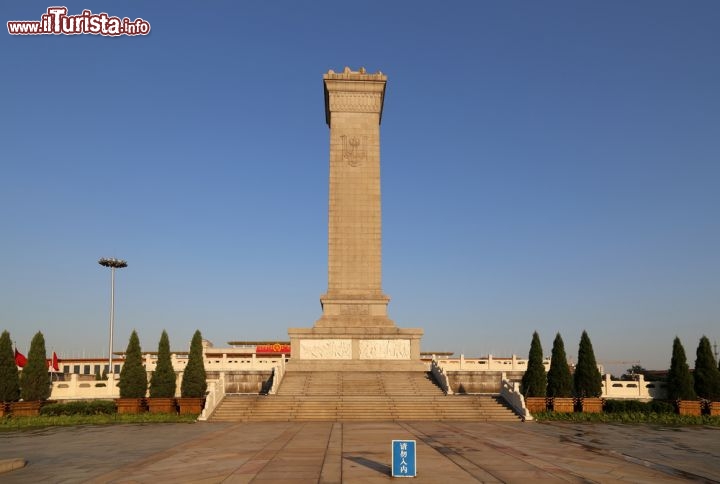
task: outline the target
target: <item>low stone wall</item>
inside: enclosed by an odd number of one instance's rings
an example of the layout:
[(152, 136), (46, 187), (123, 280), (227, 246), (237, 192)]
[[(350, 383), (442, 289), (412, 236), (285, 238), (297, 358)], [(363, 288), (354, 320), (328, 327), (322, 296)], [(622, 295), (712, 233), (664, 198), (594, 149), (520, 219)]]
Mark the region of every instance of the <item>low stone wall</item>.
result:
[[(236, 371), (230, 371), (222, 372), (224, 375), (224, 394), (238, 393), (245, 394), (253, 394), (266, 393), (271, 385), (272, 369), (268, 370)], [(220, 378), (220, 372), (215, 372), (211, 371), (207, 373), (207, 380), (216, 380)]]
[(103, 381), (90, 380), (82, 378), (79, 375), (71, 374), (68, 379), (60, 381), (53, 381), (50, 399), (55, 400), (97, 399), (119, 398), (119, 394), (118, 381), (102, 380)]
[(447, 375), (452, 392), (456, 394), (475, 393), (490, 393), (497, 394), (501, 393), (503, 373), (509, 381), (520, 381), (525, 371), (458, 371), (450, 370), (445, 366), (444, 371)]
[(621, 381), (611, 380), (609, 375), (605, 375), (603, 382), (603, 392), (602, 397), (609, 399), (627, 399), (642, 400), (663, 399), (667, 399), (667, 384), (664, 382), (646, 382), (642, 375), (638, 375), (638, 379), (631, 381)]

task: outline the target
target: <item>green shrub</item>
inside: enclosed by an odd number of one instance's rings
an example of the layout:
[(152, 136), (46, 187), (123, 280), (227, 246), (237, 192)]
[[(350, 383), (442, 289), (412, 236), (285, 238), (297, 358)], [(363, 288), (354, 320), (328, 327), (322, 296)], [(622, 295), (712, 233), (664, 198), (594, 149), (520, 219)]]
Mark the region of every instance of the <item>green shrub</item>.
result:
[(204, 397), (207, 388), (206, 375), (202, 350), (202, 337), (200, 331), (196, 330), (191, 341), (190, 350), (187, 364), (184, 371), (181, 386), (181, 397), (192, 397), (199, 398)]
[(41, 401), (45, 400), (50, 396), (52, 387), (50, 377), (48, 370), (45, 343), (44, 337), (41, 332), (37, 332), (31, 342), (27, 363), (23, 369), (20, 378), (21, 396), (24, 401)]
[(166, 331), (163, 329), (159, 344), (156, 367), (152, 375), (150, 383), (150, 398), (171, 398), (175, 396), (176, 386), (176, 376), (172, 364), (170, 352), (169, 338)]
[(543, 351), (538, 333), (534, 331), (531, 343), (528, 359), (528, 365), (522, 379), (521, 384), (522, 392), (525, 397), (542, 397), (546, 396), (547, 377), (543, 362)]
[(42, 407), (40, 413), (43, 416), (53, 416), (92, 415), (108, 415), (113, 414), (117, 411), (114, 402), (110, 401), (96, 400), (90, 401), (77, 401), (73, 402), (49, 404)]
[(119, 387), (121, 398), (145, 398), (147, 390), (147, 375), (142, 360), (141, 349), (138, 336), (134, 329), (131, 334), (125, 356), (125, 360), (120, 375)]
[(635, 400), (605, 400), (604, 411), (607, 413), (641, 413), (646, 415), (654, 413), (659, 414), (674, 414), (674, 406), (668, 402), (659, 400), (655, 400), (648, 402), (643, 402)]
[(19, 374), (15, 360), (11, 339), (8, 331), (4, 331), (0, 337), (0, 402), (14, 402), (19, 400), (20, 396), (20, 385)]
[(707, 425), (716, 426), (720, 425), (720, 417), (705, 415), (701, 416), (679, 415), (671, 413), (653, 413), (631, 412), (609, 413), (582, 413), (578, 412), (572, 413), (538, 412), (532, 416), (538, 421), (561, 421), (579, 423), (613, 423), (636, 424), (653, 424), (678, 426), (691, 425)]

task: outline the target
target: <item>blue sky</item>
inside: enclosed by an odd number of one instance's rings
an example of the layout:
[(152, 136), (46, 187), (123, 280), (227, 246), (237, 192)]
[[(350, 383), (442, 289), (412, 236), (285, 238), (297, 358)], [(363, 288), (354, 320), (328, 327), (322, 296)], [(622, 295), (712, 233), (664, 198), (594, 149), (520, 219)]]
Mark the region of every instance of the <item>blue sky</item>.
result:
[[(383, 287), (392, 299), (388, 311), (399, 326), (425, 328), (422, 351), (452, 351), (472, 355), (527, 355), (532, 332), (537, 329), (548, 356), (555, 332), (562, 333), (568, 354), (574, 358), (582, 329), (588, 330), (599, 361), (639, 361), (648, 368), (668, 368), (673, 337), (680, 335), (692, 364), (699, 337), (720, 340), (720, 28), (719, 2), (616, 1), (386, 2), (372, 0), (359, 5), (340, 2), (65, 2), (71, 15), (86, 9), (150, 22), (151, 35), (134, 37), (0, 35), (2, 114), (0, 118), (0, 324), (25, 351), (35, 331), (43, 331), (49, 351), (68, 356), (107, 355), (110, 272), (97, 264), (98, 257), (122, 257), (130, 264), (117, 275), (115, 350), (123, 350), (134, 327), (145, 350), (155, 350), (162, 330), (167, 328), (173, 349), (186, 349), (196, 327), (217, 346), (232, 340), (286, 340), (288, 327), (310, 327), (320, 315), (319, 299), (327, 284), (327, 226), (328, 129), (324, 122), (322, 73), (347, 66), (385, 72), (389, 77), (382, 125)], [(51, 4), (32, 1), (2, 3), (2, 20), (38, 20)]]

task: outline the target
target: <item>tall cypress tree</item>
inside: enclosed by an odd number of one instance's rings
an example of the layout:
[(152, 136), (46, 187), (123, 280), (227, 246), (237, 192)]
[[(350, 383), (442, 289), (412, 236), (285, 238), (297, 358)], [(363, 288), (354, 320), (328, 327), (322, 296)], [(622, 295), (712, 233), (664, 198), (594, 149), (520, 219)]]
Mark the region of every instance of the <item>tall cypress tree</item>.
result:
[(600, 397), (602, 393), (602, 377), (599, 372), (592, 344), (586, 331), (583, 331), (579, 345), (578, 360), (574, 375), (574, 383), (575, 395), (579, 397)]
[(42, 332), (37, 332), (31, 342), (28, 356), (28, 360), (20, 376), (21, 396), (24, 401), (41, 401), (45, 400), (50, 396), (52, 388), (48, 369), (45, 342)]
[(169, 338), (165, 330), (162, 331), (158, 349), (158, 354), (156, 367), (152, 375), (150, 383), (150, 397), (159, 397), (170, 398), (174, 397), (176, 389), (176, 376), (172, 364), (170, 352)]
[(698, 397), (710, 400), (716, 400), (720, 399), (720, 371), (716, 365), (716, 363), (709, 340), (706, 336), (702, 336), (697, 349), (694, 374), (694, 389)]
[(200, 331), (196, 330), (191, 341), (190, 350), (187, 364), (183, 373), (181, 385), (181, 397), (192, 397), (199, 398), (204, 397), (207, 387), (206, 376), (202, 348), (202, 337)]
[(125, 360), (120, 375), (119, 387), (121, 398), (145, 398), (147, 390), (147, 375), (143, 364), (140, 344), (138, 336), (134, 329), (130, 337), (125, 356)]
[(673, 344), (671, 363), (667, 378), (667, 385), (668, 399), (673, 400), (694, 400), (696, 396), (693, 386), (693, 378), (688, 367), (685, 351), (678, 336), (675, 337)]
[(547, 377), (543, 362), (543, 351), (538, 333), (534, 331), (531, 343), (528, 359), (528, 365), (521, 381), (522, 392), (525, 397), (542, 397), (546, 396)]
[(573, 383), (572, 378), (568, 364), (563, 341), (559, 332), (556, 334), (553, 344), (551, 359), (551, 365), (547, 377), (548, 382), (547, 387), (547, 396), (552, 397), (572, 397)]
[(0, 403), (5, 402), (14, 402), (20, 399), (20, 385), (19, 374), (15, 360), (11, 339), (8, 331), (4, 331), (0, 337)]

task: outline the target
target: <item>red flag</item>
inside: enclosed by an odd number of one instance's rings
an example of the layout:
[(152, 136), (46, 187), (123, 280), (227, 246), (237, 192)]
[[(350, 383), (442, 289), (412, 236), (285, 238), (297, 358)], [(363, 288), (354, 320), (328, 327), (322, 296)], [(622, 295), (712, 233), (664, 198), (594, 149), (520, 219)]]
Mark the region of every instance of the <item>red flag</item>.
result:
[(25, 366), (27, 362), (27, 358), (21, 353), (16, 349), (15, 350), (15, 361), (17, 366), (21, 367), (21, 368)]
[(56, 352), (53, 352), (52, 361), (52, 367), (54, 371), (59, 371), (59, 361)]

